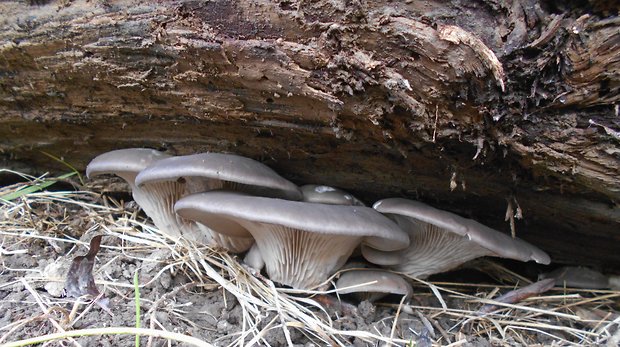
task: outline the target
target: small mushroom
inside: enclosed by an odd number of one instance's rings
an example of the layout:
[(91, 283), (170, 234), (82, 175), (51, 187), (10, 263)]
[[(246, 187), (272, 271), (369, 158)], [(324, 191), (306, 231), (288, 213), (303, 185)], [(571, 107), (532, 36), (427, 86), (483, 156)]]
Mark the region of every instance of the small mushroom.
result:
[(191, 222), (175, 216), (173, 209), (174, 204), (182, 197), (190, 194), (220, 189), (239, 191), (255, 195), (259, 195), (297, 200), (301, 199), (302, 195), (298, 187), (282, 177), (265, 165), (252, 159), (236, 155), (216, 153), (203, 153), (192, 155), (173, 157), (158, 162), (144, 170), (136, 177), (136, 184), (141, 188), (160, 192), (161, 198), (166, 204), (165, 208), (168, 215), (177, 219), (178, 228), (187, 239), (197, 239), (206, 234), (213, 244), (220, 246), (234, 252), (242, 252), (248, 249), (254, 242), (250, 234), (244, 231), (236, 234), (230, 233), (226, 235), (215, 233), (203, 224)]
[(371, 208), (358, 206), (331, 205), (252, 196), (223, 191), (213, 191), (188, 196), (181, 199), (175, 205), (176, 212), (183, 217), (206, 225), (216, 232), (224, 234), (238, 233), (242, 230), (247, 230), (255, 239), (268, 275), (274, 281), (297, 288), (310, 288), (320, 284), (343, 265), (357, 245), (364, 242), (375, 248), (387, 251), (402, 249), (409, 244), (408, 236), (393, 222)]
[(373, 270), (360, 269), (358, 270), (350, 270), (342, 273), (336, 283), (336, 289), (338, 294), (342, 294), (357, 293), (360, 300), (367, 300), (371, 302), (378, 300), (387, 295), (393, 294), (407, 297), (404, 300), (409, 300), (413, 292), (411, 284), (398, 274), (388, 271), (375, 269)]
[(160, 200), (147, 189), (143, 189), (137, 186), (135, 181), (137, 174), (153, 163), (171, 157), (162, 152), (151, 149), (139, 148), (128, 148), (106, 152), (94, 158), (88, 165), (86, 169), (86, 173), (89, 178), (104, 174), (114, 174), (122, 178), (130, 185), (133, 197), (136, 202), (153, 221), (156, 227), (165, 232), (171, 232), (176, 237), (180, 237), (180, 233), (174, 231), (176, 230), (170, 227), (171, 222), (170, 217), (161, 212)]
[(303, 195), (302, 200), (308, 202), (329, 204), (338, 205), (345, 205), (364, 206), (366, 205), (354, 196), (342, 190), (328, 186), (311, 184), (300, 187)]
[(539, 279), (554, 278), (555, 280), (555, 284), (559, 286), (565, 286), (573, 288), (596, 289), (604, 289), (610, 287), (610, 281), (608, 277), (597, 271), (584, 267), (567, 266), (565, 267), (561, 267), (550, 272), (539, 276)]
[(362, 254), (368, 261), (381, 265), (386, 265), (397, 271), (413, 276), (423, 278), (433, 274), (448, 271), (467, 261), (483, 256), (493, 256), (525, 261), (531, 260), (547, 265), (551, 260), (546, 253), (538, 248), (520, 239), (514, 239), (507, 235), (474, 221), (449, 212), (437, 209), (420, 202), (398, 198), (383, 199), (375, 204), (374, 208), (392, 219), (404, 230), (409, 234), (411, 244), (407, 249), (395, 252), (385, 252), (374, 249), (366, 245), (362, 245)]

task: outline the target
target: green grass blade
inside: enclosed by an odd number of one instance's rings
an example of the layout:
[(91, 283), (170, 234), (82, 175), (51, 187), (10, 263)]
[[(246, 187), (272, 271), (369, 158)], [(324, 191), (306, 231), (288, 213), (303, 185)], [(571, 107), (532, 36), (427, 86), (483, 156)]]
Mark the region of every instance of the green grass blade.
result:
[(53, 179), (45, 179), (43, 180), (24, 187), (16, 191), (0, 196), (0, 200), (11, 201), (19, 198), (25, 195), (27, 195), (47, 188), (55, 183), (59, 180), (68, 178), (73, 176), (77, 174), (76, 171), (64, 174)]
[[(139, 286), (138, 271), (136, 270), (134, 274), (134, 280), (133, 278), (134, 286), (134, 295), (135, 299), (136, 315), (136, 328), (140, 328), (141, 324), (141, 322), (140, 315), (141, 317), (140, 308), (140, 293)], [(140, 335), (136, 333), (135, 340), (135, 347), (139, 347), (140, 343)]]
[(85, 184), (83, 178), (77, 169), (73, 166), (62, 159), (44, 151), (40, 151), (41, 153), (54, 160), (62, 164), (67, 167), (73, 172), (76, 174), (82, 186)]

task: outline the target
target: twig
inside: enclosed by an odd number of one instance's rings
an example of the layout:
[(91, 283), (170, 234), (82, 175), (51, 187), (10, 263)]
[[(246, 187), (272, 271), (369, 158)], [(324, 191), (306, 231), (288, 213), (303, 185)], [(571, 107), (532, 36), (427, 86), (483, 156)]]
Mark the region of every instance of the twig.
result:
[(99, 328), (76, 330), (68, 331), (40, 336), (14, 342), (10, 342), (2, 346), (5, 347), (18, 347), (31, 345), (55, 340), (75, 337), (101, 335), (143, 335), (157, 337), (180, 342), (199, 347), (212, 347), (212, 345), (197, 338), (182, 334), (160, 330), (156, 330), (143, 328), (119, 327), (110, 327), (106, 328)]
[[(519, 302), (525, 300), (525, 299), (545, 292), (553, 288), (556, 279), (552, 278), (539, 281), (529, 285), (516, 290), (511, 291), (493, 300), (499, 303), (505, 303), (510, 304)], [(488, 304), (482, 307), (478, 312), (482, 314), (488, 313), (497, 309), (498, 308), (496, 305)]]
[[(42, 301), (40, 297), (28, 283), (24, 278), (20, 279), (24, 286), (28, 291), (32, 295), (43, 312), (47, 317), (51, 324), (58, 330), (62, 333), (66, 333), (66, 332), (59, 323), (50, 316), (49, 315), (49, 311)], [(73, 339), (69, 339), (73, 344), (79, 347), (82, 347), (78, 342)]]

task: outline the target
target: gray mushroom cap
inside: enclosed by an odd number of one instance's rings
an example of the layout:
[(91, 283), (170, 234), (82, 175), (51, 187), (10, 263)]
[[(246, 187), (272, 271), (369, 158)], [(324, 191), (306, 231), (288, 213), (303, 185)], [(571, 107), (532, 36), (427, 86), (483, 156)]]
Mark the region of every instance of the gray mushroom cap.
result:
[(212, 191), (204, 193), (194, 194), (181, 199), (175, 204), (175, 211), (181, 216), (205, 224), (216, 232), (226, 234), (237, 234), (246, 230), (253, 235), (270, 278), (277, 282), (299, 288), (308, 288), (319, 284), (344, 264), (355, 247), (361, 242), (386, 251), (405, 248), (409, 242), (408, 236), (391, 220), (372, 209), (367, 207), (319, 204), (245, 195), (240, 193), (221, 191)]
[(555, 285), (564, 286), (575, 288), (594, 289), (602, 289), (610, 287), (610, 282), (608, 277), (597, 271), (588, 268), (582, 267), (566, 266), (568, 267), (561, 267), (545, 274), (541, 275), (539, 279), (551, 278), (555, 278)]
[(225, 234), (237, 233), (239, 229), (231, 228), (229, 224), (222, 228), (217, 226), (220, 218), (237, 222), (248, 221), (280, 225), (291, 228), (304, 230), (315, 233), (337, 235), (348, 235), (364, 237), (367, 243), (382, 250), (395, 250), (404, 248), (409, 245), (409, 240), (406, 234), (392, 221), (369, 207), (337, 205), (317, 204), (280, 199), (252, 196), (239, 193), (224, 191), (213, 191), (203, 193), (193, 194), (179, 200), (175, 206), (175, 211), (180, 215), (198, 221), (207, 225), (214, 225), (214, 231)]
[(293, 183), (283, 178), (270, 168), (263, 164), (252, 159), (236, 155), (217, 153), (203, 153), (191, 155), (175, 157), (160, 161), (140, 173), (136, 179), (136, 185), (165, 181), (174, 181), (180, 178), (187, 179), (190, 192), (197, 192), (220, 188), (232, 188), (223, 186), (220, 182), (232, 182), (235, 186), (233, 190), (243, 191), (250, 194), (294, 200), (300, 200), (302, 196), (300, 189)]
[(543, 264), (550, 264), (550, 258), (547, 253), (532, 245), (522, 240), (513, 238), (505, 234), (484, 225), (474, 220), (465, 218), (450, 212), (434, 208), (421, 202), (399, 198), (392, 198), (379, 201), (374, 204), (373, 208), (381, 213), (395, 215), (400, 215), (408, 217), (437, 226), (439, 228), (465, 237), (469, 240), (489, 250), (498, 256), (523, 261), (533, 261)]
[(369, 270), (364, 269), (360, 270), (350, 270), (342, 273), (336, 283), (336, 289), (338, 294), (360, 293), (370, 293), (366, 298), (370, 301), (377, 300), (386, 295), (393, 294), (405, 296), (406, 299), (410, 298), (413, 292), (411, 284), (401, 276), (395, 273), (383, 270)]
[(136, 148), (130, 148), (128, 149), (122, 149), (104, 153), (93, 159), (88, 165), (86, 171), (88, 177), (91, 177), (102, 174), (115, 174), (126, 180), (131, 187), (133, 197), (136, 202), (152, 220), (155, 225), (159, 230), (177, 240), (181, 237), (182, 232), (179, 226), (176, 217), (172, 211), (172, 205), (167, 206), (166, 202), (166, 190), (149, 189), (137, 186), (135, 182), (136, 176), (143, 170), (157, 161), (166, 159), (172, 156), (152, 149)]
[(483, 256), (495, 256), (525, 261), (533, 260), (547, 265), (550, 261), (549, 256), (544, 252), (536, 247), (522, 240), (513, 238), (470, 219), (464, 218), (449, 212), (436, 209), (420, 202), (397, 198), (380, 200), (373, 206), (376, 210), (387, 215), (409, 234), (411, 245), (407, 249), (395, 252), (384, 252), (365, 245), (362, 246), (362, 254), (368, 261), (378, 264), (387, 266), (411, 276), (424, 277), (432, 274), (450, 270), (467, 261)]
[(365, 204), (351, 194), (338, 188), (322, 185), (309, 184), (301, 187), (300, 186), (303, 196), (302, 200), (306, 202), (320, 203), (338, 205), (344, 205), (365, 206)]
[(102, 154), (96, 157), (87, 165), (86, 172), (87, 177), (91, 178), (98, 175), (105, 174), (115, 174), (127, 181), (133, 188), (135, 185), (135, 178), (139, 172), (143, 170), (148, 166), (157, 161), (171, 157), (169, 155), (156, 150), (144, 148), (129, 148), (110, 151)]
[[(169, 203), (169, 208), (172, 214), (173, 205), (182, 197), (190, 194), (220, 189), (238, 190), (251, 194), (280, 197), (297, 200), (301, 198), (301, 192), (297, 186), (280, 176), (273, 170), (261, 163), (251, 159), (236, 155), (216, 153), (202, 153), (192, 155), (173, 157), (158, 162), (141, 171), (136, 178), (136, 184), (141, 187), (156, 187), (165, 188), (169, 193), (166, 199)], [(193, 225), (182, 218), (178, 218), (180, 226), (187, 238), (196, 238), (205, 234), (209, 235), (212, 244), (223, 247), (233, 252), (243, 252), (252, 246), (253, 240), (250, 234), (243, 230), (231, 229), (230, 234), (215, 233), (202, 223), (201, 225)]]
[[(348, 205), (365, 206), (364, 204), (352, 195), (342, 190), (328, 186), (311, 184), (300, 187), (303, 196), (302, 201), (306, 202), (327, 204), (334, 205)], [(264, 267), (264, 263), (258, 247), (255, 244), (248, 252), (244, 258), (244, 262), (255, 269), (259, 270)]]

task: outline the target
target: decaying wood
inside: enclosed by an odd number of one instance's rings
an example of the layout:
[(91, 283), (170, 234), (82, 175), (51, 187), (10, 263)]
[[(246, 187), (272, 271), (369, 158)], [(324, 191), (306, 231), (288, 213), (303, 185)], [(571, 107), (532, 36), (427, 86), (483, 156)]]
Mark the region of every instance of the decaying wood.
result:
[(560, 262), (620, 266), (617, 244), (620, 240), (620, 140), (615, 135), (619, 129), (620, 24), (617, 9), (595, 0), (580, 9), (534, 0), (460, 2), (456, 1), (395, 2), (387, 1), (185, 1), (154, 3), (125, 1), (62, 1), (36, 5), (10, 1), (0, 3), (0, 143), (3, 166), (39, 171), (64, 169), (38, 151), (50, 152), (81, 168), (98, 153), (121, 147), (146, 146), (181, 154), (210, 150), (238, 153), (263, 161), (296, 183), (322, 183), (349, 189), (369, 202), (391, 196), (406, 196), (473, 217), (502, 230), (511, 230), (504, 217), (508, 200), (520, 205), (524, 218), (515, 222), (516, 235), (541, 246)]

